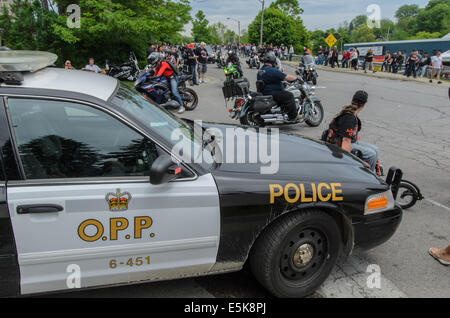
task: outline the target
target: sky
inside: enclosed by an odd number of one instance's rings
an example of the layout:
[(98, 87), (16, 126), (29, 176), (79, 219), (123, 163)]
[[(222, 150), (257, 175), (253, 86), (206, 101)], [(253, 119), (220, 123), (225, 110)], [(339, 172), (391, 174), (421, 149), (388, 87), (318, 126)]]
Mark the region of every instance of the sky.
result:
[[(305, 25), (308, 30), (315, 30), (319, 29), (324, 30), (331, 28), (337, 28), (339, 24), (345, 21), (351, 21), (355, 16), (364, 14), (368, 15), (367, 10), (368, 6), (372, 4), (379, 5), (381, 12), (381, 17), (393, 19), (396, 11), (401, 5), (408, 4), (417, 4), (421, 7), (425, 7), (429, 0), (323, 0), (299, 0), (301, 7), (305, 10), (301, 17)], [(204, 11), (210, 24), (217, 22), (222, 22), (237, 33), (238, 29), (238, 22), (227, 20), (227, 16), (241, 21), (241, 30), (246, 29), (261, 9), (261, 2), (258, 0), (191, 0), (192, 11), (191, 12), (192, 18), (200, 10)], [(186, 26), (184, 34), (190, 35), (192, 24)], [(275, 0), (266, 0), (266, 7)]]

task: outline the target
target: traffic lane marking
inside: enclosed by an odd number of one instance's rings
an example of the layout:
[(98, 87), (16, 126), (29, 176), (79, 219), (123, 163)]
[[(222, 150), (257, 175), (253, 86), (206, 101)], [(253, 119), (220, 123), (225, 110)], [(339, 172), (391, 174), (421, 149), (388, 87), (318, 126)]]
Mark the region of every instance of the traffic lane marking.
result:
[(450, 208), (436, 201), (429, 199), (424, 199), (427, 201), (436, 206), (444, 209), (450, 212)]

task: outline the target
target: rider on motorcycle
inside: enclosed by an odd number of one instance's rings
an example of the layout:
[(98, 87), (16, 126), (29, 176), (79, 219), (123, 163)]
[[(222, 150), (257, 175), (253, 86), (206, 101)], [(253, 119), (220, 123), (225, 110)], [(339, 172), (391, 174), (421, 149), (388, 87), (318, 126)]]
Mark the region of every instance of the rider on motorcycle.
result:
[(297, 81), (298, 77), (292, 75), (288, 75), (282, 72), (276, 67), (277, 59), (273, 52), (268, 52), (264, 58), (264, 66), (259, 71), (257, 77), (257, 81), (263, 81), (265, 85), (263, 95), (272, 95), (274, 100), (283, 110), (289, 116), (289, 120), (293, 121), (297, 120), (297, 109), (293, 93), (284, 90), (284, 81), (291, 82)]
[(182, 100), (180, 95), (178, 91), (178, 81), (174, 72), (170, 65), (165, 61), (163, 59), (160, 53), (155, 52), (151, 53), (148, 59), (150, 66), (155, 69), (154, 73), (157, 78), (163, 76), (167, 78), (170, 83), (171, 89), (173, 95), (181, 106), (180, 107), (178, 113), (180, 114), (185, 112), (185, 108)]
[(230, 50), (228, 53), (228, 57), (226, 63), (228, 66), (230, 63), (236, 66), (236, 68), (241, 75), (242, 76), (243, 76), (243, 72), (241, 66), (239, 58), (235, 53), (234, 51)]
[(364, 91), (357, 91), (353, 97), (351, 105), (343, 107), (342, 111), (334, 118), (330, 124), (329, 128), (323, 135), (322, 140), (339, 145), (344, 150), (348, 152), (357, 151), (361, 153), (362, 157), (361, 159), (369, 164), (372, 171), (376, 170), (379, 152), (378, 148), (376, 146), (360, 141), (360, 133), (362, 125), (358, 115), (364, 108), (368, 100), (368, 94)]

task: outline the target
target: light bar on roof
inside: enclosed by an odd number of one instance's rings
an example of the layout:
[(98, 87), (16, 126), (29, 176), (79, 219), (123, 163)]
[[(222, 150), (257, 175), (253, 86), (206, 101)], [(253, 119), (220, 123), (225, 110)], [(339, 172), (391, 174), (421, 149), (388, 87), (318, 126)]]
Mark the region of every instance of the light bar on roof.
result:
[(34, 72), (54, 64), (58, 57), (53, 53), (37, 51), (13, 51), (0, 51), (0, 72)]

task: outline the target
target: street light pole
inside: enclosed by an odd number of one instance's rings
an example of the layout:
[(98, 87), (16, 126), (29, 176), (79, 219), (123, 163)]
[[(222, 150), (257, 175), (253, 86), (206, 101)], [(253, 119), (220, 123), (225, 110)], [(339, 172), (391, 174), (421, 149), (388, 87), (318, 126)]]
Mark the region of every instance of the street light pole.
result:
[(261, 18), (261, 22), (260, 37), (260, 46), (264, 45), (263, 44), (263, 33), (264, 17), (264, 6), (265, 8), (264, 0), (259, 0), (262, 4)]

